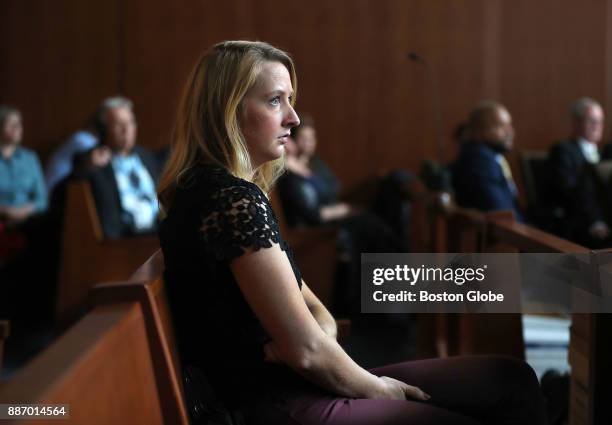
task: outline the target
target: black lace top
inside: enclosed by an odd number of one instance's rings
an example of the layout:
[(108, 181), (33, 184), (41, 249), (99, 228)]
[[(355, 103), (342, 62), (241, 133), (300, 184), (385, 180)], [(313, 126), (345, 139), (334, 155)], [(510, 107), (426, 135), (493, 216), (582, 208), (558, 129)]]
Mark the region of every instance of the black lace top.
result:
[(290, 250), (280, 235), (275, 215), (266, 196), (256, 185), (233, 176), (223, 169), (211, 166), (201, 166), (191, 172), (176, 191), (173, 203), (160, 227), (160, 238), (166, 266), (165, 276), (167, 292), (183, 367), (194, 366), (201, 368), (208, 376), (219, 396), (225, 400), (240, 398), (240, 392), (249, 390), (253, 384), (260, 387), (263, 374), (269, 375), (271, 365), (264, 363), (263, 346), (270, 338), (244, 298), (229, 268), (230, 261), (250, 250), (266, 249), (278, 243), (287, 254), (297, 283), (301, 288), (301, 277)]

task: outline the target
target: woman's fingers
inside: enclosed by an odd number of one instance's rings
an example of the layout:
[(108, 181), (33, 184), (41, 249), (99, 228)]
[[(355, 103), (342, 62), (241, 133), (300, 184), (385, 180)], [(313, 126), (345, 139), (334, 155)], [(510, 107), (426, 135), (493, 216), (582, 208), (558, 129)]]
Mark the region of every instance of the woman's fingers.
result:
[(405, 389), (404, 390), (407, 398), (409, 398), (424, 401), (428, 401), (431, 397), (419, 388), (414, 386), (406, 385)]
[(412, 399), (422, 401), (428, 401), (431, 397), (419, 388), (405, 383), (396, 379), (385, 376), (381, 376), (380, 378), (385, 384), (387, 388), (386, 397), (381, 398), (398, 399), (398, 400), (405, 399)]

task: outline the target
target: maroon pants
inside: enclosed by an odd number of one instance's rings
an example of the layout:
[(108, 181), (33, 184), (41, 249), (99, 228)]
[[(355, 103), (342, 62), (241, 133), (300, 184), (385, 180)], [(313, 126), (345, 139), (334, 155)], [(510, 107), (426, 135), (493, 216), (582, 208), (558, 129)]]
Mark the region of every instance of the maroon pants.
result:
[(247, 414), (247, 424), (300, 425), (433, 425), (522, 424), (546, 424), (543, 402), (537, 379), (533, 371), (526, 363), (509, 358), (489, 356), (474, 356), (414, 361), (381, 367), (370, 371), (376, 375), (392, 377), (422, 389), (432, 397), (428, 402), (392, 400), (351, 399), (335, 396), (307, 385), (304, 390), (278, 396), (269, 403), (258, 403), (257, 408)]

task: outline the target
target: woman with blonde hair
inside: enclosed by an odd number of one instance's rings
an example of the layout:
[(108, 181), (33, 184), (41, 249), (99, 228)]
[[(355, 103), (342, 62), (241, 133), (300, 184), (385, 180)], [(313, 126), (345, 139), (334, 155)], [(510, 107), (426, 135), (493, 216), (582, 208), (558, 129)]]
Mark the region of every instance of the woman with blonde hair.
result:
[(537, 381), (532, 371), (522, 362), (496, 358), (464, 358), (410, 362), (368, 371), (355, 364), (336, 341), (336, 325), (332, 316), (306, 285), (279, 230), (266, 194), (282, 169), (284, 147), (291, 129), (300, 122), (293, 108), (297, 81), (293, 62), (286, 53), (263, 42), (229, 41), (216, 44), (202, 57), (190, 75), (179, 109), (171, 156), (159, 186), (159, 198), (166, 216), (161, 225), (160, 236), (166, 267), (166, 283), (186, 384), (186, 395), (193, 420), (207, 421), (206, 402), (209, 394), (198, 377), (205, 375), (216, 395), (230, 410), (240, 410), (248, 424), (412, 424), (543, 423)]

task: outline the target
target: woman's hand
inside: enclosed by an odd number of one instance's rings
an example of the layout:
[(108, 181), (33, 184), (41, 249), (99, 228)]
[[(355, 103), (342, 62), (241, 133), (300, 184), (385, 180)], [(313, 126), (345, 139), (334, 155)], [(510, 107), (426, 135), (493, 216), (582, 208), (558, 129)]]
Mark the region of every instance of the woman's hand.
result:
[(14, 207), (8, 206), (4, 207), (0, 207), (0, 218), (4, 219), (10, 224), (17, 224), (26, 220), (29, 216), (33, 214), (35, 210), (34, 205), (30, 204), (25, 205), (20, 207)]
[(389, 377), (383, 376), (379, 378), (384, 384), (383, 389), (384, 387), (383, 393), (379, 396), (373, 398), (403, 400), (412, 399), (423, 401), (428, 401), (431, 397), (427, 394), (417, 387), (409, 385), (403, 382)]

